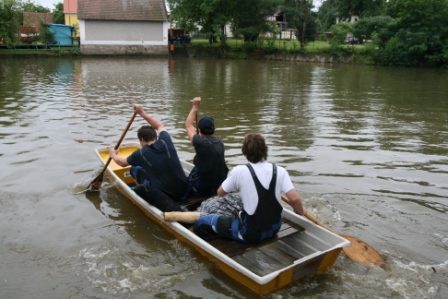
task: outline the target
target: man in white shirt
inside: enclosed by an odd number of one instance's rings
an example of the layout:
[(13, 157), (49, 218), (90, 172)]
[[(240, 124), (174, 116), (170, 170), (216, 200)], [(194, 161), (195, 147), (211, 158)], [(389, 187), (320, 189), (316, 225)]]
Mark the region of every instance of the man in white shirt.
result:
[(281, 194), (284, 193), (288, 199), (288, 202), (296, 213), (304, 216), (307, 212), (300, 197), (295, 190), (288, 173), (283, 167), (267, 162), (268, 148), (262, 135), (258, 133), (251, 133), (246, 135), (243, 142), (242, 151), (249, 163), (237, 166), (230, 172), (227, 178), (218, 189), (218, 195), (222, 196), (232, 192), (240, 192), (243, 204), (243, 208), (238, 218), (227, 217), (216, 214), (201, 216), (193, 228), (194, 232), (203, 238), (207, 238), (215, 233), (222, 237), (230, 238), (247, 243), (257, 243), (265, 239), (274, 237), (280, 228), (282, 223), (281, 213), (283, 208), (281, 204)]

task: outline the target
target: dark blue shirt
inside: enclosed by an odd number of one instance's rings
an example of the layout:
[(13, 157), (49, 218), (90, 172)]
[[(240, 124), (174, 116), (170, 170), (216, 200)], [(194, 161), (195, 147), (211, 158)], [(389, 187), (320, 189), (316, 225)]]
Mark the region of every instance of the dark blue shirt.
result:
[(217, 189), (226, 178), (228, 172), (228, 168), (225, 161), (225, 150), (223, 142), (220, 138), (215, 136), (203, 137), (196, 134), (193, 137), (193, 143), (196, 153), (196, 165), (198, 169), (200, 180), (199, 185), (195, 186), (198, 192), (203, 196), (208, 196), (216, 194)]
[(135, 166), (140, 166), (144, 168), (148, 174), (151, 186), (162, 191), (174, 200), (179, 200), (188, 190), (187, 178), (184, 172), (176, 150), (169, 134), (167, 131), (162, 131), (159, 135), (158, 140), (152, 144), (145, 146), (131, 154), (127, 159), (128, 164)]

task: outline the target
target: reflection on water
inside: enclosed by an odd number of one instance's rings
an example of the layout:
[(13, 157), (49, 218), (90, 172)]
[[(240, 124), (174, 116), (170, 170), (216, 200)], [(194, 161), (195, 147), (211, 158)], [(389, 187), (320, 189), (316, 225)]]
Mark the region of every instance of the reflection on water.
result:
[[(148, 218), (105, 180), (100, 193), (75, 195), (95, 177), (101, 166), (94, 153), (96, 147), (115, 145), (131, 115), (133, 103), (142, 103), (148, 112), (162, 121), (171, 134), (181, 159), (192, 160), (194, 154), (183, 124), (191, 106), (189, 100), (195, 96), (203, 97), (198, 116), (210, 115), (216, 120), (217, 134), (225, 141), (227, 161), (230, 167), (247, 162), (241, 154), (241, 143), (246, 133), (257, 130), (265, 136), (269, 146), (269, 160), (285, 167), (310, 210), (336, 232), (356, 236), (370, 244), (386, 258), (387, 266), (378, 269), (354, 264), (342, 255), (331, 271), (276, 293), (284, 298), (357, 298), (361, 297), (434, 298), (447, 297), (448, 207), (448, 128), (447, 73), (435, 70), (394, 69), (358, 66), (295, 63), (275, 61), (247, 61), (184, 59), (87, 58), (83, 59), (1, 59), (0, 64), (0, 158), (3, 166), (1, 176), (0, 224), (2, 228), (0, 259), (7, 262), (8, 272), (0, 270), (4, 282), (0, 286), (0, 297), (30, 297), (31, 291), (20, 287), (11, 277), (17, 276), (33, 285), (59, 285), (61, 296), (112, 297), (191, 297), (250, 298), (252, 294), (218, 270), (197, 253), (168, 234)], [(137, 116), (123, 142), (135, 142), (137, 128), (145, 122)], [(41, 297), (55, 297), (48, 290)], [(22, 261), (29, 261), (30, 266), (24, 266)]]

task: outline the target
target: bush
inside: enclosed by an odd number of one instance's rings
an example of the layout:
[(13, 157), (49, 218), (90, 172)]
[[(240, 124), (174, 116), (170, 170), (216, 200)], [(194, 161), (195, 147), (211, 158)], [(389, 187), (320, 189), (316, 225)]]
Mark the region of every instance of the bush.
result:
[(331, 31), (333, 35), (333, 37), (330, 41), (331, 45), (335, 46), (343, 44), (348, 34), (352, 33), (353, 29), (353, 28), (352, 24), (348, 23), (340, 23), (336, 24), (331, 27)]
[(352, 47), (348, 47), (333, 45), (332, 44), (329, 48), (323, 49), (322, 48), (322, 52), (338, 58), (341, 58), (348, 55), (353, 54), (354, 51), (353, 51)]
[(267, 45), (265, 46), (263, 46), (263, 50), (265, 53), (266, 54), (274, 54), (278, 52), (279, 52), (279, 50), (275, 45), (275, 40), (271, 39), (269, 40), (267, 40)]
[(389, 40), (384, 49), (380, 49), (377, 55), (377, 59), (381, 64), (391, 66), (404, 66), (412, 64), (410, 63), (408, 55), (407, 50), (401, 42), (395, 36)]
[(244, 42), (241, 48), (243, 50), (249, 53), (252, 53), (257, 47), (256, 43), (252, 42)]

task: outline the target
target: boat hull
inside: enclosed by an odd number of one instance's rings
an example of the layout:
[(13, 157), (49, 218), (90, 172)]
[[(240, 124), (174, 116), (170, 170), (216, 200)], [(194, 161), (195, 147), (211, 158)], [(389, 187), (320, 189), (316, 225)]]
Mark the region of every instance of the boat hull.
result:
[[(332, 266), (338, 257), (343, 247), (350, 247), (350, 242), (333, 233), (294, 213), (288, 208), (283, 209), (283, 220), (291, 224), (283, 232), (285, 236), (258, 246), (246, 246), (241, 249), (241, 243), (232, 245), (239, 250), (237, 254), (230, 254), (231, 250), (226, 253), (219, 249), (226, 240), (220, 240), (211, 242), (203, 240), (178, 222), (168, 222), (164, 220), (162, 211), (149, 204), (136, 194), (130, 187), (135, 183), (130, 173), (130, 167), (120, 167), (112, 160), (106, 171), (107, 176), (120, 192), (140, 208), (148, 217), (171, 233), (177, 238), (195, 249), (202, 255), (212, 261), (224, 272), (229, 276), (258, 294), (265, 294), (287, 286), (303, 278), (323, 272)], [(133, 143), (120, 145), (119, 155), (126, 157), (139, 148), (139, 144)], [(109, 157), (109, 148), (104, 147), (96, 150), (97, 155), (104, 165)], [(182, 161), (185, 173), (188, 174), (192, 167), (190, 163)], [(259, 258), (265, 259), (260, 263)], [(266, 263), (267, 267), (262, 265)]]

